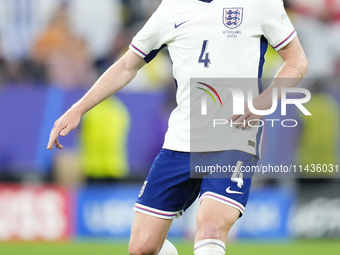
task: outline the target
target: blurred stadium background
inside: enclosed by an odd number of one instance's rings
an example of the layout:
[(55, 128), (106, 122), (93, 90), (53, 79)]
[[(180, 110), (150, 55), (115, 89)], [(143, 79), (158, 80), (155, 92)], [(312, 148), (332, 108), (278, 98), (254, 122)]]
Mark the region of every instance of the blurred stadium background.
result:
[[(161, 1), (155, 0), (0, 0), (0, 250), (1, 254), (107, 254), (127, 254), (127, 243), (134, 213), (132, 209), (136, 197), (153, 160), (161, 148), (169, 114), (175, 106), (175, 87), (171, 74), (171, 64), (164, 50), (154, 61), (143, 68), (133, 82), (116, 95), (85, 115), (79, 128), (61, 140), (65, 150), (46, 151), (49, 133), (55, 120), (90, 87), (99, 75), (117, 59), (127, 48), (133, 35), (138, 31)], [(304, 171), (289, 178), (270, 174), (256, 176), (246, 213), (233, 228), (228, 238), (228, 252), (241, 254), (301, 254), (340, 253), (340, 188), (339, 173), (333, 172), (326, 176)], [(312, 92), (312, 98), (306, 107), (312, 112), (313, 118), (302, 117), (294, 107), (288, 109), (287, 117), (300, 120), (297, 128), (284, 128), (280, 125), (265, 130), (262, 164), (277, 166), (316, 164), (339, 164), (340, 42), (340, 0), (285, 0), (286, 6), (309, 60), (309, 72), (301, 85)], [(176, 243), (180, 254), (192, 254), (192, 240), (195, 230), (196, 203), (181, 219), (175, 220), (168, 237)], [(266, 55), (265, 77), (273, 77), (282, 61), (271, 48)], [(279, 109), (270, 118), (281, 119)]]

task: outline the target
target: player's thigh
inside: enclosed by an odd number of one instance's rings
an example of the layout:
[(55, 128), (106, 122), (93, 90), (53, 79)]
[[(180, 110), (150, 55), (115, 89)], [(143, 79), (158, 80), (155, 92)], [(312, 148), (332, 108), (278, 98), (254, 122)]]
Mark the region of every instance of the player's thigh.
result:
[(197, 234), (195, 240), (195, 242), (206, 239), (218, 239), (224, 241), (229, 231), (232, 226), (240, 216), (240, 211), (235, 208), (225, 204), (212, 199), (206, 199), (202, 200), (199, 208), (197, 214), (196, 223), (197, 221)]
[(225, 151), (223, 152), (209, 153), (209, 160), (218, 162), (218, 164), (221, 168), (225, 165), (226, 169), (234, 169), (233, 172), (221, 172), (216, 174), (209, 174), (204, 176), (202, 181), (200, 199), (201, 203), (197, 215), (197, 224), (198, 230), (196, 238), (196, 241), (208, 238), (214, 238), (224, 240), (231, 227), (235, 222), (243, 213), (248, 200), (251, 184), (251, 175), (243, 174), (242, 169), (256, 165), (258, 160), (256, 156), (240, 151)]
[(190, 154), (185, 152), (180, 152), (163, 149), (156, 158), (145, 181), (135, 205), (134, 210), (138, 212), (165, 219), (172, 219), (176, 217), (180, 217), (183, 213), (195, 200), (199, 194), (201, 187), (202, 179), (194, 179), (190, 178)]
[(136, 212), (131, 231), (130, 241), (129, 246), (129, 250), (130, 254), (157, 254), (164, 242), (172, 222), (172, 219), (164, 219), (145, 214), (144, 213)]

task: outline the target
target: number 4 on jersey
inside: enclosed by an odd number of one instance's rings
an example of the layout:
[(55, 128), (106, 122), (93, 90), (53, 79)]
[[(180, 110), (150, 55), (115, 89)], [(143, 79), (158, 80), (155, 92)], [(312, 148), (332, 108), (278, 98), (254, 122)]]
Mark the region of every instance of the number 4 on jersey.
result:
[(208, 42), (209, 42), (208, 40), (204, 40), (203, 43), (201, 53), (198, 61), (199, 63), (203, 63), (205, 68), (209, 68), (209, 65), (211, 62), (209, 58), (209, 53), (205, 52), (207, 51)]

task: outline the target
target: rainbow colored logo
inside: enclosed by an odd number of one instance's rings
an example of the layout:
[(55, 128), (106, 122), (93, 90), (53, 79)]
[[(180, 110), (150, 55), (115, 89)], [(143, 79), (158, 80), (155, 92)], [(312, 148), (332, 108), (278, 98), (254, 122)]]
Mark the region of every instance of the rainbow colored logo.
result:
[[(220, 97), (216, 90), (211, 86), (207, 84), (201, 82), (197, 82), (197, 83), (205, 86), (211, 90), (217, 97), (218, 98), (221, 105), (222, 107), (222, 102)], [(214, 97), (211, 92), (210, 92), (206, 89), (200, 87), (196, 87), (199, 89), (204, 91), (208, 94), (210, 95), (213, 100), (215, 104), (216, 105), (217, 105), (216, 101)]]

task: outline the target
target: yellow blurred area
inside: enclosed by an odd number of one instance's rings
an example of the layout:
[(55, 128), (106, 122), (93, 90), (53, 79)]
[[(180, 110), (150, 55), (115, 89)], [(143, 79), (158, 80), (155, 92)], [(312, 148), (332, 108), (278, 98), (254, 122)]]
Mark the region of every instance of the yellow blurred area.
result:
[(129, 112), (121, 101), (116, 97), (110, 97), (93, 109), (85, 114), (82, 121), (82, 127), (80, 133), (80, 150), (82, 167), (87, 177), (100, 178), (108, 177), (117, 178), (125, 177), (128, 173), (127, 152), (127, 140), (130, 122)]

